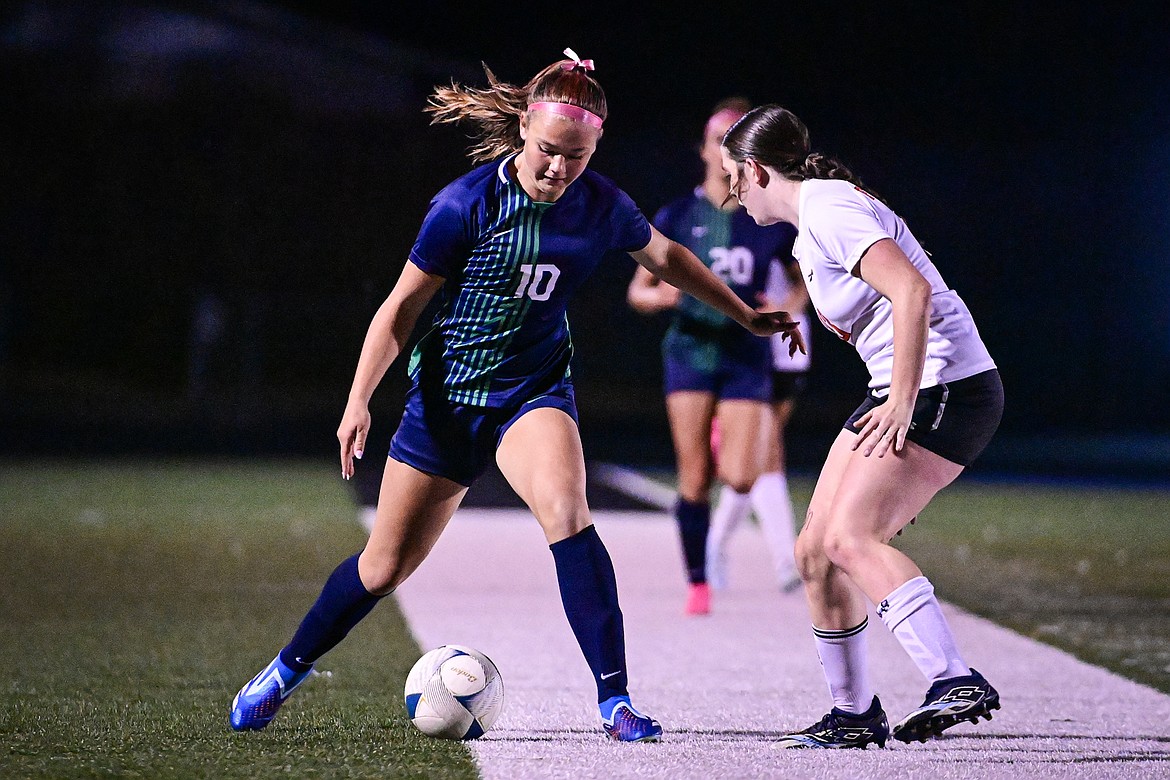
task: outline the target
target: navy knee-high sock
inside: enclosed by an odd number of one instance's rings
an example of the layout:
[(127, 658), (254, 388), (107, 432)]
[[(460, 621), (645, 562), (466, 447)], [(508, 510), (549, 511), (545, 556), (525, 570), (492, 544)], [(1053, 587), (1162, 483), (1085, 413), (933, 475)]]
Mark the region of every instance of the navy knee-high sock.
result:
[(705, 502), (692, 502), (679, 497), (676, 504), (675, 513), (682, 544), (688, 582), (693, 583), (706, 583), (705, 563), (707, 538), (710, 522), (710, 504)]
[(290, 668), (299, 672), (308, 670), (312, 664), (341, 641), (355, 625), (368, 614), (382, 597), (371, 594), (363, 585), (358, 574), (358, 553), (339, 564), (328, 579), (316, 601), (305, 616), (290, 642), (280, 653), (281, 661)]
[(618, 600), (616, 579), (609, 553), (592, 525), (573, 536), (550, 545), (554, 559), (562, 601), (568, 620), (597, 684), (599, 703), (612, 697), (628, 695), (623, 619)]

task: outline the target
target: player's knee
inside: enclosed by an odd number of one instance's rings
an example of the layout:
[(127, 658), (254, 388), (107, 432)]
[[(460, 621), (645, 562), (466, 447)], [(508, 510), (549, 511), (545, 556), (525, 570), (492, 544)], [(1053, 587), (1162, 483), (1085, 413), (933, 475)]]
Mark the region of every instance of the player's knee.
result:
[(795, 562), (801, 579), (806, 582), (813, 582), (826, 578), (831, 567), (831, 563), (826, 555), (820, 540), (807, 535), (802, 535), (797, 538), (794, 550)]
[(862, 549), (862, 540), (856, 535), (843, 528), (831, 528), (826, 533), (823, 540), (824, 554), (830, 563), (848, 572), (852, 570)]
[(558, 500), (533, 508), (535, 513), (550, 543), (573, 536), (588, 526), (590, 522), (588, 510), (582, 502), (570, 500)]
[(750, 492), (756, 478), (754, 474), (741, 473), (732, 473), (721, 474), (721, 480), (734, 491), (743, 494)]
[(371, 594), (378, 596), (384, 596), (394, 591), (409, 575), (410, 569), (405, 565), (401, 556), (393, 554), (371, 554), (368, 550), (363, 553), (359, 563), (359, 575), (363, 585)]

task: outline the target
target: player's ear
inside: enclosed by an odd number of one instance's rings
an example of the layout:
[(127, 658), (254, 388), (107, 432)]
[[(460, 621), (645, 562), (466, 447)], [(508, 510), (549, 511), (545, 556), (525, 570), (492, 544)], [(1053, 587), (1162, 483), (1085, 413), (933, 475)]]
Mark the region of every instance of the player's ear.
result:
[(519, 128), (520, 137), (522, 141), (526, 141), (528, 128), (528, 120), (529, 114), (527, 110), (520, 115)]
[(761, 187), (766, 187), (770, 178), (769, 172), (765, 167), (754, 160), (749, 158), (745, 161), (744, 166), (752, 177), (754, 183)]

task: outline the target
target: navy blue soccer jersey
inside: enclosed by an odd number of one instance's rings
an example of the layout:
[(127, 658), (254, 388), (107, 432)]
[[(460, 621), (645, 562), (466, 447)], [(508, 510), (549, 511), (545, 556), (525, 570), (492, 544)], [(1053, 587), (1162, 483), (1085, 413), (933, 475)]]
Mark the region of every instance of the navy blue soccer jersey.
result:
[[(759, 297), (765, 290), (771, 261), (792, 262), (791, 252), (796, 234), (795, 228), (784, 223), (761, 228), (743, 209), (725, 211), (715, 207), (704, 195), (701, 188), (696, 188), (690, 195), (678, 198), (664, 206), (654, 217), (654, 226), (666, 236), (688, 247), (746, 303), (754, 308), (759, 305)], [(733, 323), (731, 319), (689, 295), (683, 294), (678, 305), (679, 315), (713, 326), (720, 327)]]
[[(699, 187), (690, 194), (676, 199), (659, 210), (654, 219), (654, 226), (666, 236), (688, 247), (749, 306), (757, 307), (767, 286), (769, 268), (772, 261), (793, 262), (791, 252), (796, 233), (796, 229), (785, 223), (761, 227), (742, 209), (726, 211), (713, 206)], [(724, 354), (735, 354), (739, 360), (764, 363), (770, 359), (770, 346), (767, 340), (755, 336), (725, 315), (687, 294), (682, 294), (671, 325), (663, 344), (664, 351), (678, 359), (684, 359), (697, 370), (713, 371)]]
[(554, 203), (533, 202), (508, 170), (511, 157), (480, 166), (446, 186), (434, 197), (409, 258), (420, 270), (445, 278), (441, 303), (432, 326), (411, 355), (409, 373), (425, 393), (440, 393), (453, 402), (479, 406), (502, 406), (524, 402), (568, 375), (572, 347), (566, 313), (570, 298), (608, 252), (641, 250), (650, 242), (651, 226), (632, 200), (609, 179), (587, 168)]

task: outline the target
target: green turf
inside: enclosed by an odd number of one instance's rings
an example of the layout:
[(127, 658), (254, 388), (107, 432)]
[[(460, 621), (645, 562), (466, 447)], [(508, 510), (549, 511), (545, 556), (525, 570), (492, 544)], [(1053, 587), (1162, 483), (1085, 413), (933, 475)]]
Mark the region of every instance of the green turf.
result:
[(0, 463), (0, 702), (0, 777), (95, 777), (246, 778), (287, 777), (472, 778), (478, 775), (465, 745), (425, 738), (404, 717), (401, 684), (419, 652), (392, 600), (383, 604), (318, 666), (327, 673), (309, 679), (265, 732), (240, 734), (230, 731), (226, 716), (231, 697), (285, 642), (333, 567), (363, 543), (351, 500), (332, 465), (279, 462), (124, 463)]
[(943, 491), (895, 544), (912, 556), (934, 583), (940, 595), (962, 607), (1170, 694), (1170, 490), (1103, 488), (1043, 485), (994, 485), (961, 481)]

